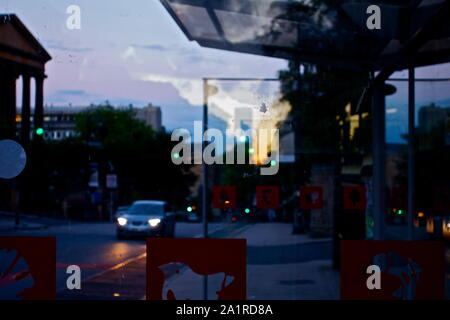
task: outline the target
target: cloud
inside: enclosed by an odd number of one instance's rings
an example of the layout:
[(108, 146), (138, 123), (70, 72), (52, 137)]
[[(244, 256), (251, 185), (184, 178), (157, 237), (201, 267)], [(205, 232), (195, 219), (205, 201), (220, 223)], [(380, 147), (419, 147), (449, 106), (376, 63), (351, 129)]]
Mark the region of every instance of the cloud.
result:
[(62, 51), (77, 52), (88, 52), (93, 50), (93, 48), (89, 48), (85, 47), (86, 48), (69, 47), (65, 46), (52, 44), (48, 44), (46, 47), (50, 49), (58, 50)]
[[(262, 104), (267, 105), (272, 110), (272, 104), (277, 101), (279, 93), (279, 82), (249, 81), (218, 81), (210, 81), (210, 85), (214, 86), (218, 88), (218, 92), (209, 97), (210, 113), (226, 122), (229, 126), (234, 127), (235, 108), (248, 108), (254, 110), (259, 110)], [(186, 100), (188, 104), (195, 106), (201, 106), (203, 103), (203, 83), (201, 79), (189, 78), (184, 78), (155, 74), (142, 74), (139, 80), (157, 83), (168, 83), (175, 87), (179, 95)], [(255, 112), (253, 120), (258, 121), (263, 118), (260, 112)]]
[(68, 104), (84, 106), (88, 105), (92, 103), (98, 103), (106, 100), (104, 96), (87, 92), (83, 90), (64, 89), (62, 90), (58, 90), (46, 95), (45, 100), (46, 104), (50, 104), (59, 106), (68, 105)]
[(141, 76), (140, 80), (145, 81), (155, 82), (168, 83), (172, 84), (178, 91), (181, 97), (187, 100), (190, 104), (195, 105), (203, 105), (203, 85), (201, 79), (184, 78), (180, 78), (162, 75), (152, 74), (146, 74)]
[(86, 92), (83, 90), (59, 90), (55, 93), (61, 95), (75, 95), (79, 96), (86, 95)]
[(130, 45), (135, 49), (141, 49), (150, 51), (154, 51), (164, 53), (169, 53), (175, 57), (182, 57), (186, 63), (193, 64), (203, 63), (207, 62), (220, 64), (224, 62), (219, 59), (205, 55), (203, 50), (196, 48), (189, 47), (176, 45), (168, 46), (159, 45), (155, 44), (134, 44)]
[(132, 46), (128, 46), (126, 50), (121, 54), (121, 58), (126, 61), (130, 60), (134, 60), (136, 63), (140, 63), (142, 62), (138, 57), (135, 48)]
[(133, 44), (132, 47), (142, 49), (156, 51), (169, 51), (172, 49), (159, 45), (153, 45), (155, 44), (149, 45), (143, 45)]

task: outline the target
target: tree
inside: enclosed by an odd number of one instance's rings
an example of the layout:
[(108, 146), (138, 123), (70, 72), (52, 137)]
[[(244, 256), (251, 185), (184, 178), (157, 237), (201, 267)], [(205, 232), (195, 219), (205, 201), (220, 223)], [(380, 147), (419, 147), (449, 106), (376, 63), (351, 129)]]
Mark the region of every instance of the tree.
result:
[(190, 171), (191, 166), (173, 164), (171, 160), (171, 152), (173, 145), (169, 134), (164, 131), (156, 132), (142, 121), (135, 119), (132, 109), (114, 109), (110, 104), (93, 108), (81, 113), (77, 117), (77, 129), (80, 139), (95, 146), (91, 148), (92, 156), (99, 164), (101, 174), (112, 169), (118, 174), (121, 197), (122, 201), (127, 202), (139, 199), (156, 199), (167, 200), (173, 204), (182, 205), (185, 199), (190, 193), (189, 188), (196, 178)]
[[(359, 111), (360, 115), (359, 128), (355, 130), (354, 136), (350, 140), (350, 130), (349, 118), (350, 114), (355, 114), (361, 96), (368, 83), (368, 74), (360, 72), (321, 66), (305, 65), (301, 75), (298, 62), (290, 62), (287, 70), (281, 70), (278, 75), (281, 82), (282, 99), (289, 102), (292, 107), (289, 117), (292, 122), (295, 134), (298, 172), (302, 173), (297, 177), (300, 183), (308, 180), (311, 163), (339, 163), (340, 158), (344, 155), (348, 157), (368, 150), (370, 138), (370, 118), (368, 113), (363, 117), (362, 113), (367, 110), (367, 105), (363, 104)], [(350, 111), (346, 107), (352, 107)]]
[(195, 179), (188, 165), (174, 165), (171, 160), (171, 151), (174, 144), (171, 140), (169, 134), (164, 131), (155, 132), (143, 122), (136, 120), (131, 109), (116, 109), (107, 104), (93, 107), (76, 116), (77, 136), (58, 141), (46, 140), (32, 142), (28, 151), (29, 157), (23, 176), (22, 211), (53, 212), (60, 214), (63, 200), (70, 195), (77, 195), (82, 210), (90, 210), (85, 208), (89, 204), (88, 183), (94, 163), (98, 169), (101, 187), (105, 187), (105, 177), (107, 173), (114, 173), (118, 175), (119, 184), (118, 195), (119, 204), (127, 204), (138, 199), (166, 200), (175, 205), (184, 205), (185, 198), (191, 193), (189, 189)]

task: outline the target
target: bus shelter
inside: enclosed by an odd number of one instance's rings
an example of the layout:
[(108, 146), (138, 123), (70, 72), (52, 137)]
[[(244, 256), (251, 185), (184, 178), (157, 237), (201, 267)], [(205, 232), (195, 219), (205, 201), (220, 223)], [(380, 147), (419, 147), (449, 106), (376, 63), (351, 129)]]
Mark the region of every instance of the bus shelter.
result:
[[(385, 88), (385, 82), (395, 71), (408, 69), (408, 212), (415, 212), (414, 178), (415, 166), (415, 67), (450, 62), (450, 2), (443, 0), (398, 0), (380, 1), (375, 4), (367, 1), (287, 0), (272, 1), (268, 0), (161, 0), (163, 5), (189, 40), (195, 41), (202, 47), (281, 58), (302, 63), (322, 65), (367, 72), (371, 75), (365, 95), (372, 100), (372, 128), (374, 239), (384, 239), (384, 215), (386, 211), (386, 179)], [(408, 238), (413, 240), (413, 214), (408, 215)]]

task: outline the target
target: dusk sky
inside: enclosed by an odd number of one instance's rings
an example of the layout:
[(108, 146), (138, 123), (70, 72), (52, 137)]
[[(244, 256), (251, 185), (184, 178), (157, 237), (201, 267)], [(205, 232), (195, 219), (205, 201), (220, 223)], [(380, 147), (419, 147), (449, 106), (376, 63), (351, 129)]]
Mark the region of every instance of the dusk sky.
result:
[[(45, 84), (45, 103), (49, 105), (87, 105), (108, 100), (114, 105), (131, 103), (136, 106), (143, 106), (150, 102), (163, 108), (163, 124), (170, 129), (189, 125), (188, 121), (201, 118), (202, 90), (202, 77), (276, 77), (278, 70), (285, 68), (286, 64), (283, 60), (202, 48), (198, 44), (187, 39), (158, 0), (133, 0), (132, 5), (125, 1), (97, 1), (35, 0), (30, 8), (30, 0), (2, 0), (0, 11), (16, 14), (32, 32), (49, 52), (53, 58), (47, 65), (48, 78)], [(66, 9), (71, 3), (81, 7), (81, 30), (69, 30), (66, 26), (67, 14)], [(232, 99), (247, 99), (239, 96), (253, 84), (240, 84), (232, 86), (236, 92)], [(232, 110), (237, 106), (235, 102), (222, 100), (222, 105), (227, 102), (230, 106), (229, 114), (233, 114)]]
[[(287, 64), (284, 60), (203, 48), (196, 43), (188, 40), (158, 0), (108, 1), (76, 0), (1, 0), (0, 13), (15, 13), (50, 53), (53, 59), (47, 64), (47, 79), (45, 83), (45, 104), (57, 106), (83, 106), (108, 100), (115, 105), (132, 104), (139, 107), (151, 103), (162, 107), (164, 125), (169, 129), (192, 126), (192, 121), (201, 119), (202, 77), (276, 77), (278, 71), (285, 68)], [(278, 89), (276, 84), (246, 83), (240, 82), (228, 85), (226, 94), (222, 92), (212, 99), (214, 114), (226, 118), (232, 115), (234, 108), (250, 106), (273, 99)], [(387, 100), (388, 115), (388, 139), (395, 140), (399, 133), (390, 134), (389, 130), (401, 131), (401, 126), (406, 125), (403, 109), (406, 104), (404, 87), (400, 84), (397, 95)], [(450, 104), (450, 95), (447, 84), (418, 87), (417, 99), (418, 106), (432, 102), (442, 102)], [(67, 7), (73, 3), (81, 7), (81, 30), (70, 30), (66, 27)], [(430, 68), (417, 69), (417, 77), (450, 77), (449, 65)], [(400, 72), (395, 77), (407, 77), (406, 72)]]

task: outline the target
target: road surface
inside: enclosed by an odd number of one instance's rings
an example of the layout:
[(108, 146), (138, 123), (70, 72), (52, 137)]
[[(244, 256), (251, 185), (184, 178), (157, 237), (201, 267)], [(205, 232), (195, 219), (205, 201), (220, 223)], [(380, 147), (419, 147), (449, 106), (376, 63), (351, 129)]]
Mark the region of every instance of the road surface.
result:
[[(45, 229), (35, 230), (3, 231), (2, 235), (11, 236), (15, 235), (22, 236), (56, 236), (57, 248), (57, 298), (82, 298), (91, 299), (110, 298), (110, 292), (106, 293), (98, 285), (88, 293), (83, 289), (83, 297), (78, 296), (76, 290), (68, 294), (66, 288), (67, 275), (66, 270), (69, 265), (77, 265), (81, 268), (83, 285), (86, 281), (105, 281), (105, 278), (118, 277), (123, 278), (129, 274), (126, 270), (137, 266), (141, 269), (142, 265), (145, 261), (145, 252), (146, 246), (144, 238), (117, 240), (115, 233), (115, 225), (111, 223), (68, 223), (57, 225), (52, 225)], [(175, 238), (189, 238), (202, 236), (202, 223), (177, 222)], [(219, 232), (226, 225), (217, 223), (209, 223), (209, 233)], [(126, 298), (142, 298), (145, 292), (140, 289)], [(113, 292), (118, 298), (123, 296), (116, 292)], [(117, 286), (117, 279), (110, 280)], [(145, 287), (145, 280), (142, 285)]]

